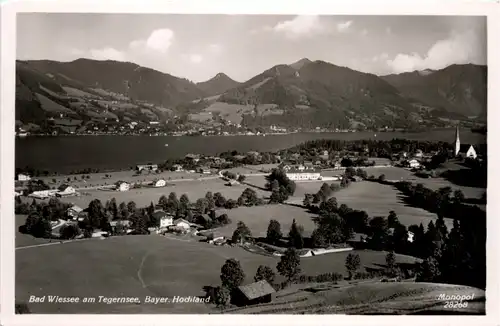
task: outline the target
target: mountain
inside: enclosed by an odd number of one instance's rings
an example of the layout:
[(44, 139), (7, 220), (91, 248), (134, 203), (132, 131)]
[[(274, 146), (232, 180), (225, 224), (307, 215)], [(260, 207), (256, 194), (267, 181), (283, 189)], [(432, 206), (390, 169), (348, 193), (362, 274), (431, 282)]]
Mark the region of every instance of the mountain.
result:
[(473, 64), (466, 64), (462, 65), (452, 65), (440, 70), (435, 70), (417, 71), (393, 75), (389, 75), (380, 77), (401, 91), (402, 95), (412, 102), (420, 102), (436, 110), (444, 111), (453, 114), (458, 114), (469, 117), (473, 116), (486, 117), (487, 89), (487, 67)]
[(208, 81), (202, 82), (197, 83), (196, 86), (208, 96), (212, 96), (221, 94), (230, 89), (237, 87), (240, 83), (232, 79), (223, 73), (219, 73)]
[(256, 76), (223, 94), (218, 100), (222, 102), (246, 105), (272, 104), (284, 110), (281, 118), (273, 115), (262, 117), (247, 118), (246, 122), (253, 120), (255, 124), (282, 123), (286, 120), (291, 124), (301, 124), (305, 126), (321, 126), (328, 127), (337, 126), (348, 127), (360, 124), (365, 126), (386, 125), (405, 125), (413, 121), (417, 124), (417, 117), (413, 118), (410, 113), (416, 111), (400, 94), (398, 89), (384, 80), (374, 75), (360, 72), (344, 67), (337, 66), (323, 61), (311, 61), (307, 59), (303, 59), (291, 65), (277, 65)]
[(22, 62), (32, 69), (44, 74), (50, 74), (56, 83), (87, 90), (100, 89), (124, 95), (134, 100), (140, 100), (168, 107), (204, 96), (203, 92), (193, 83), (187, 80), (127, 62), (108, 61), (101, 61), (86, 59), (80, 59), (70, 62), (62, 62), (43, 60)]

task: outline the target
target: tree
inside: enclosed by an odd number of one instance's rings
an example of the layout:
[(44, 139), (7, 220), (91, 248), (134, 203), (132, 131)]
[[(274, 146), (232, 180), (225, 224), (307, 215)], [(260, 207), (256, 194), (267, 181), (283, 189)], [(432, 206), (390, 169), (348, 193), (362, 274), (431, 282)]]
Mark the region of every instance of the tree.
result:
[(397, 216), (395, 212), (391, 210), (389, 213), (388, 220), (388, 227), (391, 228), (395, 228), (399, 223), (398, 217)]
[(416, 281), (419, 282), (433, 282), (440, 277), (440, 273), (437, 260), (433, 257), (427, 257), (420, 266), (417, 275)]
[(386, 178), (385, 174), (381, 174), (378, 178), (379, 181), (384, 182)]
[(232, 258), (227, 260), (223, 266), (222, 265), (220, 278), (222, 283), (222, 286), (227, 288), (228, 290), (232, 291), (242, 284), (245, 278), (245, 275), (241, 267), (240, 262)]
[(386, 218), (382, 216), (378, 216), (380, 217), (375, 217), (370, 220), (369, 225), (369, 230), (371, 234), (370, 245), (373, 249), (378, 250), (382, 250), (385, 248), (388, 241), (388, 224)]
[(210, 211), (215, 209), (215, 202), (213, 193), (209, 191), (209, 192), (206, 193), (205, 197), (207, 205), (207, 210), (209, 210)]
[(228, 199), (227, 202), (226, 202), (224, 207), (227, 209), (233, 209), (237, 207), (238, 207), (238, 202), (232, 199)]
[(32, 234), (34, 237), (41, 238), (51, 238), (52, 234), (51, 235), (52, 230), (51, 225), (49, 220), (44, 218), (38, 218), (34, 226), (32, 228)]
[(385, 258), (386, 263), (386, 267), (388, 272), (391, 276), (394, 276), (396, 273), (396, 267), (397, 269), (396, 261), (396, 257), (393, 251), (392, 251), (388, 253)]
[(158, 204), (161, 206), (164, 211), (166, 211), (168, 206), (168, 198), (164, 195), (162, 195), (159, 200)]
[(68, 240), (73, 239), (77, 236), (81, 234), (81, 232), (78, 226), (77, 225), (67, 224), (68, 225), (63, 225), (60, 230), (60, 238)]
[(232, 238), (232, 242), (235, 243), (239, 242), (241, 244), (246, 240), (250, 238), (251, 238), (251, 233), (250, 229), (242, 222), (240, 220), (237, 224), (237, 227), (233, 234)]
[(88, 216), (90, 224), (93, 228), (99, 228), (102, 222), (105, 218), (104, 209), (100, 200), (96, 199), (94, 199), (89, 203), (88, 210)]
[(148, 234), (148, 229), (149, 219), (145, 210), (144, 209), (141, 215), (136, 217), (134, 225), (134, 230), (139, 234)]
[(25, 303), (15, 303), (15, 314), (30, 314), (31, 312), (27, 304)]
[(269, 267), (264, 265), (260, 265), (257, 270), (255, 277), (254, 276), (254, 281), (257, 282), (261, 280), (266, 280), (270, 285), (274, 284), (275, 276), (275, 274), (273, 270)]
[(187, 195), (188, 194), (182, 194), (179, 200), (179, 214), (182, 216), (186, 216), (186, 215), (189, 210), (190, 205), (190, 201)]
[(127, 209), (129, 213), (130, 214), (134, 214), (137, 208), (137, 206), (135, 202), (133, 201), (129, 201), (127, 205)]
[(309, 208), (312, 204), (313, 200), (313, 195), (309, 194), (305, 194), (304, 201), (303, 199), (303, 204), (304, 206)]
[(176, 214), (179, 208), (179, 201), (175, 192), (171, 192), (169, 195), (167, 203), (167, 207), (166, 211), (172, 214)]
[(258, 201), (258, 197), (256, 191), (250, 188), (246, 188), (238, 199), (238, 203), (240, 203), (240, 197), (242, 204), (248, 206), (252, 206), (256, 205)]
[(147, 213), (150, 215), (152, 215), (155, 211), (155, 207), (152, 201), (147, 209)]
[(290, 196), (294, 194), (296, 186), (296, 184), (286, 176), (286, 172), (282, 169), (273, 169), (270, 175), (266, 176), (267, 184), (266, 182), (266, 187), (268, 190), (272, 190), (276, 188), (276, 181), (278, 187), (283, 186), (285, 187), (286, 193)]
[(323, 183), (317, 195), (321, 202), (323, 202), (327, 200), (330, 195), (331, 195), (332, 191), (330, 187), (327, 183)]
[(226, 198), (219, 192), (217, 192), (214, 194), (215, 206), (221, 208), (226, 206)]
[(113, 220), (117, 219), (118, 217), (118, 206), (115, 198), (114, 197), (110, 200), (109, 209), (109, 210), (112, 216)]
[(322, 230), (321, 230), (317, 228), (312, 232), (311, 239), (313, 246), (317, 248), (324, 248), (328, 246), (328, 244), (327, 237), (323, 234)]
[(288, 282), (292, 280), (301, 272), (300, 263), (300, 256), (295, 248), (291, 247), (286, 250), (284, 254), (281, 258), (277, 265), (277, 269), (280, 275), (286, 277)]
[(289, 233), (289, 246), (298, 249), (302, 249), (304, 245), (304, 241), (302, 235), (300, 231), (300, 227), (298, 226), (297, 225), (295, 219), (294, 219), (291, 226)]
[(196, 210), (201, 214), (205, 214), (207, 210), (208, 206), (208, 204), (206, 198), (199, 198), (196, 202)]
[(453, 194), (453, 201), (458, 204), (464, 203), (465, 197), (462, 191), (460, 190), (455, 190)]
[(230, 300), (230, 291), (225, 287), (220, 287), (220, 286), (215, 288), (214, 293), (214, 303), (215, 303), (217, 307), (222, 308), (226, 307), (229, 304)]
[(349, 279), (352, 279), (356, 271), (359, 269), (360, 265), (360, 258), (358, 254), (349, 254), (346, 258), (346, 260), (345, 265), (349, 275)]
[(31, 234), (33, 234), (35, 225), (40, 218), (39, 214), (36, 212), (31, 212), (27, 217), (24, 225), (26, 233)]
[(241, 183), (242, 183), (246, 180), (246, 176), (241, 174), (237, 177), (239, 178), (236, 180)]
[(280, 223), (276, 220), (271, 220), (268, 226), (267, 233), (267, 239), (271, 244), (275, 244), (282, 239), (282, 235)]

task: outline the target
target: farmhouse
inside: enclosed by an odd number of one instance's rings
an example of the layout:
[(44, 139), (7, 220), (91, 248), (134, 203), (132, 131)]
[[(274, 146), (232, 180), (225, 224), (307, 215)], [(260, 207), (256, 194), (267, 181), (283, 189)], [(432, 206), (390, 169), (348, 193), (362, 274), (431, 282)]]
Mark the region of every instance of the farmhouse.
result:
[(67, 216), (70, 218), (75, 219), (79, 216), (78, 215), (84, 210), (78, 206), (74, 205), (73, 206), (67, 209)]
[(20, 181), (27, 181), (31, 180), (31, 177), (29, 175), (25, 174), (18, 174), (17, 178), (19, 182)]
[(200, 173), (205, 174), (209, 174), (211, 173), (209, 168), (205, 166), (197, 168), (197, 172)]
[(309, 170), (303, 169), (290, 169), (286, 171), (286, 176), (291, 180), (297, 181), (306, 180), (321, 180), (321, 175), (320, 170), (314, 169), (307, 169)]
[(273, 287), (265, 280), (261, 280), (250, 284), (238, 287), (231, 299), (232, 303), (238, 306), (244, 306), (264, 303), (268, 303), (272, 301), (272, 294), (276, 292)]
[(187, 154), (185, 157), (185, 159), (193, 162), (196, 163), (200, 160), (200, 156), (196, 154)]
[(182, 229), (186, 231), (190, 229), (191, 228), (191, 224), (187, 221), (181, 218), (179, 218), (173, 221), (173, 226), (175, 226), (177, 228)]
[(112, 231), (115, 232), (118, 225), (120, 225), (126, 228), (128, 232), (128, 228), (131, 226), (131, 222), (128, 220), (114, 220), (116, 221), (111, 221), (110, 224)]
[(130, 184), (124, 181), (119, 181), (115, 184), (116, 186), (116, 190), (121, 191), (128, 191), (130, 188)]
[(173, 164), (173, 168), (175, 172), (182, 172), (183, 170), (183, 166), (179, 164), (175, 164), (174, 166)]
[(152, 215), (152, 217), (160, 222), (159, 225), (160, 229), (166, 228), (170, 226), (174, 225), (173, 220), (173, 216), (161, 210), (156, 210)]
[(56, 196), (61, 197), (71, 196), (76, 194), (76, 192), (75, 188), (65, 184), (66, 185), (61, 185), (58, 189)]
[(153, 186), (156, 187), (165, 187), (166, 185), (166, 181), (163, 179), (158, 179), (154, 181), (153, 182)]
[(149, 164), (145, 165), (137, 165), (136, 167), (136, 171), (139, 172), (145, 171), (154, 172), (158, 170), (158, 165), (156, 164)]
[(412, 160), (405, 160), (403, 163), (404, 166), (410, 168), (419, 168), (420, 166), (420, 162), (415, 159), (410, 159)]

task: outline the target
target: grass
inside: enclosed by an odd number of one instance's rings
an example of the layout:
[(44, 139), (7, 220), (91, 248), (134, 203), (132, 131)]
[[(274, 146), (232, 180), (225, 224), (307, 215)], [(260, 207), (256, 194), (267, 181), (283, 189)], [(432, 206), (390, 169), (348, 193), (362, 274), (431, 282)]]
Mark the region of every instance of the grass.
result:
[(42, 109), (48, 112), (59, 113), (73, 113), (73, 111), (57, 103), (42, 95), (38, 93), (35, 93), (41, 105)]
[[(124, 192), (111, 191), (91, 190), (82, 190), (86, 194), (79, 197), (71, 197), (63, 198), (62, 201), (72, 203), (82, 207), (87, 207), (91, 200), (98, 199), (103, 203), (114, 197), (118, 203), (123, 202), (134, 201), (140, 207), (144, 207), (148, 205), (152, 202), (156, 204), (162, 195), (168, 196), (170, 192), (176, 192), (179, 199), (182, 194), (187, 194), (190, 200), (194, 202), (198, 199), (204, 197), (209, 190), (213, 193), (220, 192), (228, 199), (237, 199), (246, 187), (243, 185), (238, 185), (230, 187), (226, 186), (223, 180), (217, 178), (215, 179), (192, 181), (176, 181), (171, 185), (160, 188), (146, 188), (134, 189)], [(256, 189), (256, 190), (261, 197), (265, 193)]]
[(234, 123), (241, 123), (243, 114), (251, 114), (254, 110), (254, 106), (250, 105), (231, 104), (220, 102), (215, 102), (208, 107), (203, 110), (203, 113), (214, 112), (220, 112), (221, 117)]
[(264, 205), (266, 206), (250, 207), (241, 207), (230, 210), (221, 210), (220, 213), (226, 213), (232, 221), (233, 223), (222, 228), (216, 230), (215, 234), (231, 237), (236, 227), (236, 223), (240, 221), (244, 222), (250, 229), (254, 237), (265, 237), (266, 235), (268, 224), (271, 219), (277, 220), (280, 223), (283, 234), (287, 235), (292, 223), (293, 219), (295, 219), (297, 224), (304, 226), (304, 235), (308, 236), (311, 234), (315, 227), (313, 220), (312, 221), (313, 214), (307, 212), (305, 209), (287, 205)]
[[(155, 235), (149, 236), (130, 236), (110, 238), (105, 240), (91, 240), (20, 250), (16, 251), (16, 301), (27, 301), (30, 295), (53, 295), (86, 297), (91, 296), (129, 296), (138, 297), (142, 300), (146, 296), (195, 296), (204, 295), (203, 287), (209, 285), (215, 286), (220, 284), (220, 268), (228, 258), (235, 258), (239, 260), (246, 275), (245, 283), (251, 282), (259, 265), (264, 264), (275, 269), (279, 258), (256, 255), (235, 247), (219, 247), (204, 243), (175, 240)], [(49, 304), (28, 304), (33, 313), (207, 313), (212, 311), (213, 307), (202, 304), (127, 305), (123, 304), (106, 305), (102, 304)], [(330, 272), (344, 273), (346, 253), (336, 253), (302, 259), (301, 265), (304, 275), (314, 275)], [(383, 263), (385, 259), (385, 252), (359, 251), (362, 264)], [(404, 256), (397, 255), (397, 261), (410, 259)], [(279, 276), (278, 281), (283, 281)]]
[(75, 88), (69, 87), (63, 86), (65, 87), (62, 87), (66, 93), (70, 96), (81, 97), (94, 98), (98, 98), (98, 96), (89, 93)]
[[(433, 311), (460, 313), (467, 313), (485, 314), (485, 292), (475, 288), (446, 284), (424, 283), (370, 283), (351, 286), (347, 286), (325, 291), (314, 293), (298, 290), (285, 297), (278, 298), (269, 304), (232, 310), (231, 313), (244, 314), (256, 313), (261, 314), (271, 313), (342, 314), (412, 314)], [(475, 301), (470, 301), (467, 308), (458, 308), (451, 311), (445, 311), (444, 302), (437, 299), (440, 294), (474, 295)]]
[[(395, 211), (400, 222), (407, 227), (413, 224), (419, 225), (422, 222), (425, 227), (431, 221), (435, 221), (437, 218), (436, 214), (432, 213), (420, 208), (411, 207), (404, 204), (400, 197), (401, 193), (393, 187), (388, 185), (383, 185), (378, 183), (365, 181), (365, 182), (352, 183), (349, 187), (335, 193), (339, 205), (344, 204), (351, 208), (366, 211), (370, 217), (381, 216), (388, 216), (391, 210)], [(451, 219), (445, 217), (445, 223), (450, 230), (453, 224)]]

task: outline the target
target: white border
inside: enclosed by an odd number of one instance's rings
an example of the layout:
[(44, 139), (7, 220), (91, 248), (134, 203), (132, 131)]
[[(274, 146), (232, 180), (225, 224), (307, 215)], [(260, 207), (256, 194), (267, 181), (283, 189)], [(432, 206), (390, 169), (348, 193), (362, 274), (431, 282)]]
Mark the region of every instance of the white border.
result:
[[(418, 325), (500, 325), (498, 310), (499, 305), (498, 260), (494, 256), (499, 243), (498, 203), (494, 199), (498, 194), (499, 174), (495, 163), (499, 162), (498, 143), (493, 141), (499, 137), (495, 124), (499, 119), (500, 100), (498, 91), (500, 87), (499, 38), (495, 31), (500, 31), (499, 1), (470, 1), (464, 2), (445, 0), (435, 1), (411, 0), (348, 0), (344, 1), (322, 0), (247, 0), (201, 0), (154, 1), (148, 0), (75, 0), (69, 1), (41, 0), (3, 3), (1, 9), (1, 76), (0, 80), (1, 90), (0, 148), (1, 152), (0, 168), (1, 202), (0, 223), (2, 231), (0, 264), (1, 268), (0, 288), (1, 298), (0, 304), (2, 325), (116, 325), (158, 324), (193, 325), (240, 325), (244, 324), (301, 325), (339, 324), (362, 325), (398, 325), (402, 323)], [(202, 315), (20, 315), (14, 316), (14, 277), (15, 273), (14, 254), (14, 211), (13, 207), (14, 171), (14, 128), (15, 76), (16, 12), (97, 12), (134, 13), (173, 13), (266, 14), (405, 15), (469, 15), (488, 16), (488, 102), (490, 127), (488, 131), (489, 152), (488, 191), (488, 233), (487, 245), (488, 262), (486, 316), (351, 316), (329, 315), (306, 316), (266, 315)]]

